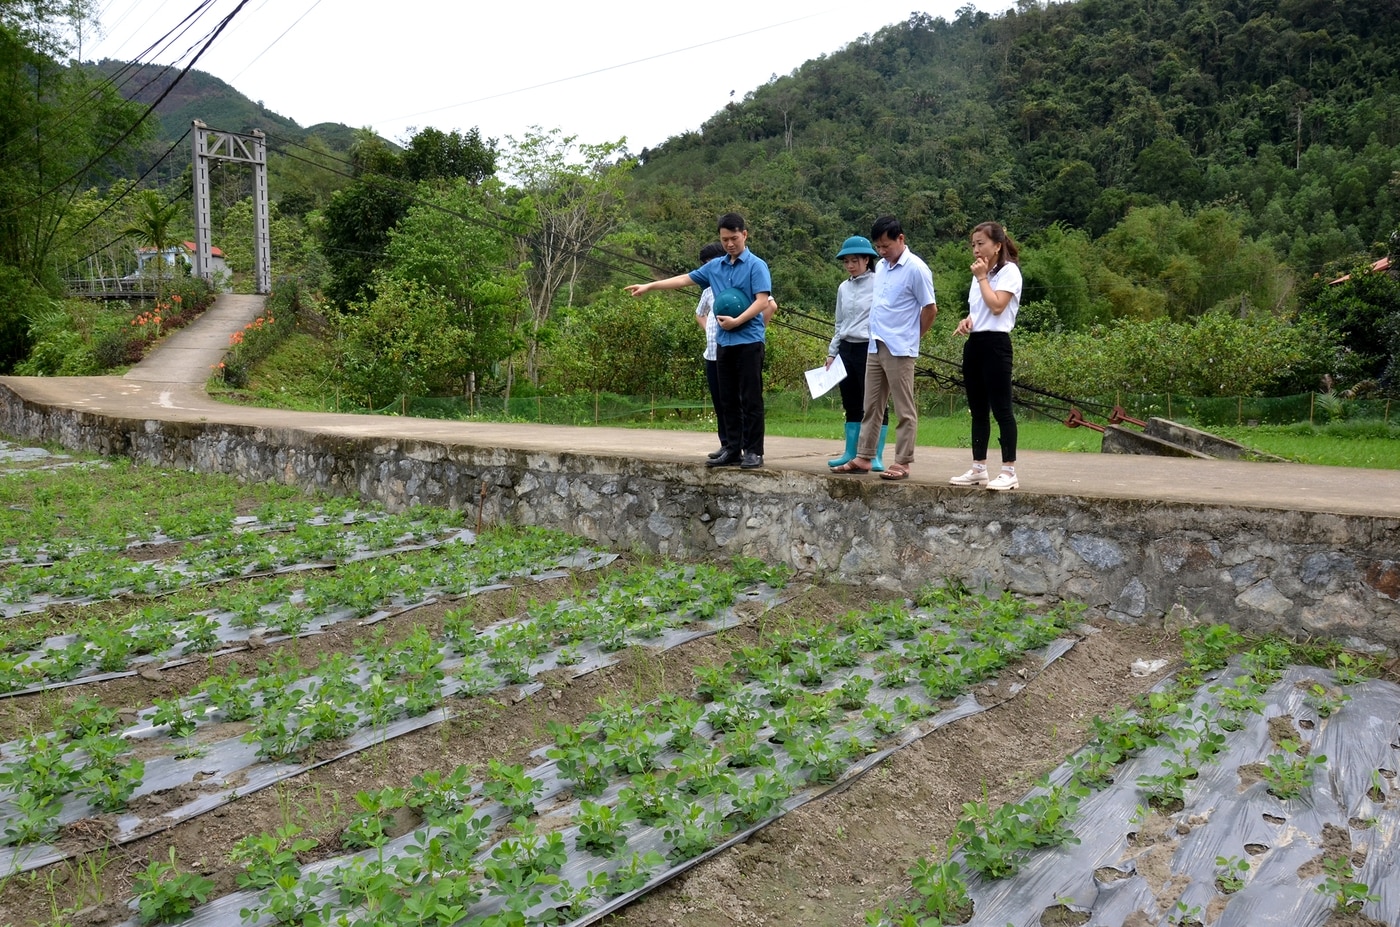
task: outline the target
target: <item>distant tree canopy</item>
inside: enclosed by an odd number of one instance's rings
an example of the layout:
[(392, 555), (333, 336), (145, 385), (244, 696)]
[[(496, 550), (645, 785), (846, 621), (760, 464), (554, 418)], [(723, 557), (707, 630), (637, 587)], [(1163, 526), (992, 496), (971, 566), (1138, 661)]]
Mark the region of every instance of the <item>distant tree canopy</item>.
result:
[(363, 132), (351, 152), (355, 180), (333, 193), (322, 214), (321, 241), (329, 276), (325, 284), (326, 295), (337, 305), (347, 306), (364, 297), (373, 295), (374, 272), (382, 266), (391, 231), (408, 212), (417, 185), (448, 183), (459, 178), (473, 185), (494, 174), (497, 156), (493, 140), (482, 140), (476, 128), (465, 134), (429, 128), (418, 131), (402, 154), (395, 152), (369, 131)]

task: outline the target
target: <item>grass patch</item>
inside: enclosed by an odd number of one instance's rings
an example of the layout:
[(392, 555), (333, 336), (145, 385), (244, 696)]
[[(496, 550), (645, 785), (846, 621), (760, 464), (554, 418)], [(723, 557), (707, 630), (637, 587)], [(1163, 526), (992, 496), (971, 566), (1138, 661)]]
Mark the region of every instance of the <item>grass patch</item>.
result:
[(1400, 427), (1378, 420), (1337, 422), (1317, 426), (1306, 423), (1278, 426), (1233, 427), (1219, 426), (1213, 429), (1215, 433), (1259, 450), (1298, 462), (1320, 465), (1388, 469), (1400, 469)]

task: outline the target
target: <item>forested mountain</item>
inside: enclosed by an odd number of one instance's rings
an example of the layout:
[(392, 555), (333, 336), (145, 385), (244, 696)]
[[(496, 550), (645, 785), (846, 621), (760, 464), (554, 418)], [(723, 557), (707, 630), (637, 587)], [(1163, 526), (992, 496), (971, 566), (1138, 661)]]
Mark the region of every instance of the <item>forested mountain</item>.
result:
[(686, 267), (720, 211), (739, 207), (753, 223), (755, 249), (775, 263), (775, 277), (806, 296), (830, 282), (810, 269), (827, 263), (845, 235), (867, 231), (875, 215), (899, 214), (915, 247), (926, 253), (965, 235), (975, 222), (997, 218), (1024, 240), (1050, 227), (1100, 241), (1136, 206), (1180, 206), (1155, 215), (1186, 217), (1185, 230), (1203, 211), (1267, 248), (1301, 277), (1309, 277), (1333, 260), (1383, 252), (1400, 214), (1400, 3), (1360, 0), (1081, 0), (1044, 6), (1025, 0), (998, 17), (965, 7), (952, 22), (918, 14), (770, 82), (714, 116), (701, 129), (644, 152), (632, 192), (637, 223), (653, 236), (652, 256), (668, 266)]
[[(157, 107), (155, 113), (159, 118), (159, 128), (153, 143), (162, 152), (190, 128), (192, 120), (199, 119), (209, 126), (235, 132), (247, 132), (254, 129), (300, 142), (314, 136), (324, 142), (330, 151), (346, 152), (354, 140), (354, 128), (337, 123), (323, 123), (307, 128), (265, 107), (261, 101), (255, 102), (221, 79), (197, 69), (191, 69)], [(90, 66), (105, 77), (116, 77), (118, 91), (127, 99), (147, 105), (159, 98), (179, 76), (180, 69), (151, 65), (136, 69), (124, 61), (105, 59)]]

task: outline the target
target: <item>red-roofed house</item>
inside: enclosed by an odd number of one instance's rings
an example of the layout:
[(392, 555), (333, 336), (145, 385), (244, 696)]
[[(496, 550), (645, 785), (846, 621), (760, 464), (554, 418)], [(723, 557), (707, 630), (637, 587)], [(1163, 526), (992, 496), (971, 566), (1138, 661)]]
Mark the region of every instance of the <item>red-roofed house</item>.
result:
[[(184, 241), (178, 244), (166, 248), (162, 254), (167, 265), (173, 267), (178, 262), (191, 267), (196, 244), (192, 241)], [(211, 247), (211, 268), (216, 280), (222, 280), (224, 288), (228, 287), (230, 273), (222, 251), (216, 247)], [(138, 266), (135, 276), (141, 276), (148, 263), (157, 258), (156, 250), (151, 247), (143, 247), (136, 250)]]

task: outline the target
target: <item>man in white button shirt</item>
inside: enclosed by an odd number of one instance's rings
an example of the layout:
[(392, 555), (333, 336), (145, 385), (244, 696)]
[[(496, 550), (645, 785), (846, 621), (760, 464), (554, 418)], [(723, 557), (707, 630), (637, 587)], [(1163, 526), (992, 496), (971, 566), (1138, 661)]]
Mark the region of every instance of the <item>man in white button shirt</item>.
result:
[(875, 268), (874, 294), (870, 316), (870, 343), (866, 371), (865, 404), (856, 458), (832, 472), (861, 474), (870, 472), (886, 405), (892, 398), (897, 419), (895, 458), (880, 475), (883, 480), (903, 480), (909, 476), (917, 438), (917, 411), (912, 390), (920, 340), (938, 315), (932, 275), (926, 263), (908, 249), (900, 222), (894, 216), (884, 216), (875, 221), (870, 238), (881, 257)]

